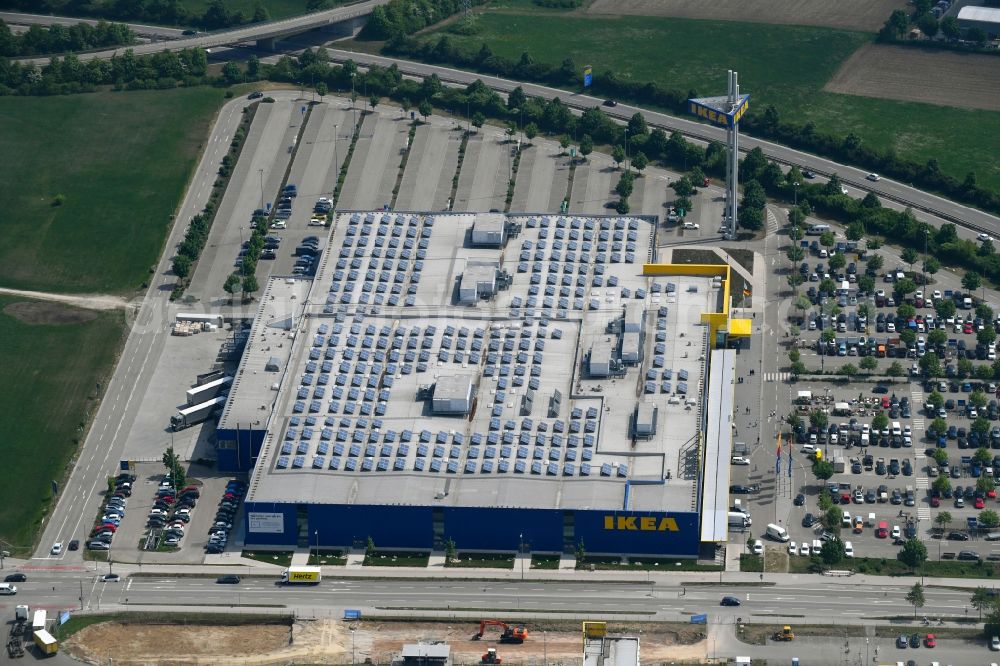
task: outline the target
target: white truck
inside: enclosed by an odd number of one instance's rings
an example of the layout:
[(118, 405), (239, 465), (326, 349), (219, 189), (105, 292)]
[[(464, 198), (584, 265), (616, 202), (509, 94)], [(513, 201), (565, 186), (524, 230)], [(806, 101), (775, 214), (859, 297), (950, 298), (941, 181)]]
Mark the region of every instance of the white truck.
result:
[(308, 566), (290, 566), (283, 571), (279, 582), (283, 584), (290, 584), (297, 585), (308, 584), (315, 585), (320, 583), (322, 578), (321, 568)]
[(737, 529), (744, 529), (752, 525), (752, 520), (750, 516), (738, 511), (730, 511), (728, 514), (728, 523), (729, 527)]
[(201, 404), (211, 399), (228, 390), (234, 379), (230, 376), (225, 376), (187, 390), (186, 393), (187, 404), (189, 407)]
[(206, 420), (216, 411), (222, 408), (226, 402), (227, 396), (223, 395), (211, 399), (203, 403), (179, 410), (177, 414), (171, 417), (171, 424), (174, 430), (180, 430), (191, 426)]

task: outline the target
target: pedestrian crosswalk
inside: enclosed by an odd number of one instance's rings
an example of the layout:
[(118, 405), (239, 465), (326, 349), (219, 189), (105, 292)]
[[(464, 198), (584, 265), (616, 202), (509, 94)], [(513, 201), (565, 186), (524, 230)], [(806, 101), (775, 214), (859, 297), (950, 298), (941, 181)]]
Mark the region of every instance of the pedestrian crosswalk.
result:
[(926, 507), (918, 507), (917, 512), (917, 516), (918, 520), (923, 521), (929, 521), (931, 518), (930, 508)]
[(923, 489), (925, 490), (929, 488), (929, 479), (926, 477), (917, 477), (915, 480), (915, 485), (917, 489)]
[(764, 373), (764, 380), (772, 382), (777, 381), (787, 381), (791, 379), (791, 372), (772, 372), (770, 373)]
[(779, 223), (778, 219), (770, 209), (771, 208), (766, 208), (767, 218), (767, 232), (771, 234), (777, 232), (779, 227)]

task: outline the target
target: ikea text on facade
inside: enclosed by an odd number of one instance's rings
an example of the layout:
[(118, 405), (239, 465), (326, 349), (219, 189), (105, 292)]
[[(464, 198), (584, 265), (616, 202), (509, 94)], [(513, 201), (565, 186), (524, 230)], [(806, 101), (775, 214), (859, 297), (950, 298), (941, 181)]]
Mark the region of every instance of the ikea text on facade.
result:
[(613, 516), (609, 515), (604, 517), (604, 530), (629, 531), (663, 531), (678, 532), (679, 528), (675, 519), (667, 517), (658, 519), (651, 516), (644, 517), (626, 516)]
[(694, 115), (707, 120), (712, 123), (729, 128), (739, 122), (749, 106), (749, 96), (746, 96), (741, 102), (734, 112), (728, 113), (716, 110), (689, 99), (689, 111)]

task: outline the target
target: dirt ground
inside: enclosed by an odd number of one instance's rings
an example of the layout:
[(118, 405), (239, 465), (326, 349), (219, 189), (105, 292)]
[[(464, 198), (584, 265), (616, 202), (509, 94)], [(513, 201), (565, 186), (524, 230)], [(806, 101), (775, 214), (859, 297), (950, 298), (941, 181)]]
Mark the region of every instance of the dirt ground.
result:
[(906, 9), (907, 0), (716, 0), (712, 3), (701, 0), (594, 0), (587, 9), (587, 13), (602, 14), (664, 16), (699, 19), (743, 21), (795, 25), (805, 25), (877, 32), (895, 9)]
[[(338, 620), (297, 621), (292, 630), (293, 638), (289, 645), (289, 628), (281, 625), (217, 626), (150, 625), (106, 623), (85, 628), (67, 641), (64, 647), (76, 658), (89, 663), (106, 663), (110, 657), (117, 664), (168, 666), (176, 664), (211, 664), (215, 665), (308, 663), (313, 664), (349, 664), (362, 663), (369, 659), (376, 664), (386, 664), (407, 643), (436, 640), (450, 643), (454, 664), (475, 664), (488, 647), (496, 647), (505, 664), (512, 666), (530, 666), (543, 663), (577, 665), (581, 659), (581, 639), (578, 622), (570, 621), (529, 626), (529, 640), (521, 645), (500, 645), (488, 639), (498, 637), (498, 632), (488, 632), (484, 640), (471, 640), (477, 629), (476, 621), (432, 622), (388, 622), (366, 621), (348, 624)], [(640, 652), (643, 664), (655, 664), (669, 661), (705, 659), (707, 652), (703, 626), (640, 623), (630, 626), (609, 625), (609, 633), (641, 636)]]
[(41, 302), (21, 301), (7, 305), (4, 309), (4, 313), (30, 325), (40, 325), (78, 324), (93, 320), (97, 316), (94, 312), (52, 302)]
[(846, 60), (824, 89), (829, 92), (884, 98), (974, 109), (1000, 111), (1000, 69), (994, 56), (919, 49), (887, 45), (868, 44), (861, 47)]

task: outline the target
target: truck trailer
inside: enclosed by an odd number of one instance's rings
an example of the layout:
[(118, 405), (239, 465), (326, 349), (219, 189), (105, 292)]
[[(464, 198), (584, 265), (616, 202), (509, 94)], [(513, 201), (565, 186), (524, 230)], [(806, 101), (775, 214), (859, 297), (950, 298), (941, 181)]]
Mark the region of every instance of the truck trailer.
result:
[(57, 653), (59, 645), (55, 638), (46, 630), (43, 629), (34, 631), (33, 638), (35, 644), (43, 655), (53, 655)]
[(34, 611), (32, 623), (32, 631), (44, 630), (46, 628), (47, 618), (47, 613), (45, 609), (39, 609)]
[(320, 567), (300, 566), (291, 566), (282, 572), (280, 582), (283, 584), (320, 584), (322, 575)]
[(216, 397), (221, 393), (228, 390), (232, 383), (233, 379), (231, 376), (225, 376), (187, 390), (186, 393), (187, 403), (188, 407), (202, 404), (211, 399)]
[(171, 417), (171, 424), (174, 430), (180, 430), (204, 421), (210, 417), (213, 413), (224, 406), (227, 397), (223, 395), (211, 399), (205, 402), (179, 410), (177, 414)]

